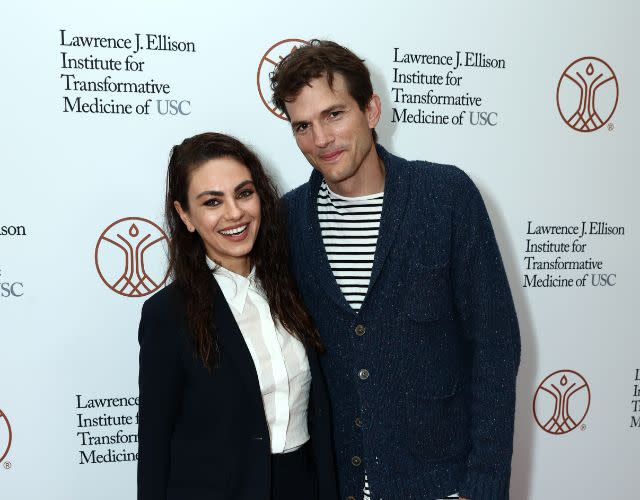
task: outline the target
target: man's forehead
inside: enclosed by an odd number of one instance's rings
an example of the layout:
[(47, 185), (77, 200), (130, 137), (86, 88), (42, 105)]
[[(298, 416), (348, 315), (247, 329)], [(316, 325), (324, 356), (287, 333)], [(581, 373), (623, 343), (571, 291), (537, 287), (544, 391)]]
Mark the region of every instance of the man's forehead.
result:
[(322, 107), (333, 104), (337, 101), (342, 101), (349, 95), (348, 90), (342, 76), (338, 74), (334, 75), (333, 85), (331, 87), (326, 76), (322, 76), (309, 81), (308, 85), (303, 86), (295, 97), (286, 102), (289, 113), (293, 109), (299, 110), (303, 107), (306, 108), (318, 106)]

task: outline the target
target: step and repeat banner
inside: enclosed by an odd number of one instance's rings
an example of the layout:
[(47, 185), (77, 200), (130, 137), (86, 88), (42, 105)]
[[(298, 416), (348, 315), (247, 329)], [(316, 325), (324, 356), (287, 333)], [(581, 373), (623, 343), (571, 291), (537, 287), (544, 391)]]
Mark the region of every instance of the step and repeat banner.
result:
[(348, 2), (329, 0), (319, 4), (246, 2), (39, 2), (26, 0), (3, 8), (0, 165), (0, 499), (134, 499), (137, 452), (137, 328), (143, 300), (165, 285), (167, 240), (162, 217), (165, 175), (170, 147), (202, 131), (224, 131), (254, 147), (285, 192), (307, 180), (311, 168), (296, 147), (289, 125), (270, 103), (269, 74), (281, 58), (311, 38), (329, 38), (349, 47), (366, 60), (384, 109), (378, 131), (382, 145), (399, 156), (458, 165), (476, 181), (490, 212), (516, 302), (523, 337), (511, 493), (515, 500), (636, 498), (635, 463), (640, 453), (640, 343), (635, 315), (639, 302), (637, 158), (640, 75), (636, 56), (638, 9), (634, 1), (522, 2)]

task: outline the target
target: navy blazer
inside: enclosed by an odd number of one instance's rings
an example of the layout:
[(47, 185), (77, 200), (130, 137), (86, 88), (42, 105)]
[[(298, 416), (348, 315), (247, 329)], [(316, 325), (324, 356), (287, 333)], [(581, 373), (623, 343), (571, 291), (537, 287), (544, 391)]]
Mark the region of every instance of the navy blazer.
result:
[[(187, 334), (183, 300), (177, 286), (169, 285), (144, 303), (139, 330), (140, 341), (138, 500), (271, 500), (270, 438), (257, 373), (250, 353), (224, 296), (212, 275), (211, 281), (216, 331), (219, 349), (219, 365), (209, 372), (198, 358)], [(321, 500), (335, 500), (337, 495), (331, 439), (329, 403), (316, 352), (307, 349), (312, 380), (310, 389), (309, 430), (318, 477)]]
[(299, 287), (328, 351), (321, 361), (332, 405), (340, 495), (360, 497), (366, 468), (373, 500), (394, 498), (433, 499), (457, 492), (474, 500), (502, 500), (508, 498), (515, 401), (515, 380), (520, 357), (519, 331), (513, 301), (489, 218), (478, 190), (466, 174), (454, 167), (400, 159), (377, 146), (385, 167), (385, 189), (379, 236), (368, 291), (359, 313), (351, 308), (342, 294), (330, 268), (322, 240), (316, 201), (322, 178), (315, 170), (308, 182), (284, 196), (288, 212), (292, 268)]

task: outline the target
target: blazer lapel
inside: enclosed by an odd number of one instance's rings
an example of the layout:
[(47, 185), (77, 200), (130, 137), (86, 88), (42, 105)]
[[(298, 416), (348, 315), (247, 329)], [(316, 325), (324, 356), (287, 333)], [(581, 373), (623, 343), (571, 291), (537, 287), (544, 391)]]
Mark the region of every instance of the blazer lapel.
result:
[(248, 389), (250, 394), (254, 394), (262, 402), (262, 395), (255, 365), (245, 341), (226, 300), (215, 279), (212, 274), (211, 279), (214, 304), (215, 332), (218, 337), (220, 344), (224, 346), (225, 350), (225, 354), (237, 368), (238, 376)]
[(408, 193), (410, 189), (409, 180), (401, 171), (402, 167), (399, 161), (380, 146), (376, 145), (377, 151), (385, 166), (385, 182), (384, 199), (381, 217), (379, 233), (367, 297), (372, 289), (398, 233), (399, 229), (402, 225), (402, 221), (405, 210)]
[(323, 241), (317, 211), (317, 198), (322, 180), (321, 174), (314, 170), (308, 184), (308, 190), (303, 225), (304, 234), (302, 238), (304, 242), (305, 256), (309, 263), (309, 268), (314, 271), (314, 280), (325, 292), (328, 297), (347, 313), (354, 313), (341, 291), (330, 267)]

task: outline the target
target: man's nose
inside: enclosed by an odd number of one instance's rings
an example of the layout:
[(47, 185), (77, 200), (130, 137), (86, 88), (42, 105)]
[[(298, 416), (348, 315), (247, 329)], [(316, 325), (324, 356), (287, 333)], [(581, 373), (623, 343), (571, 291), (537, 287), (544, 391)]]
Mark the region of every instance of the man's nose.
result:
[(323, 148), (329, 145), (334, 139), (330, 129), (321, 125), (317, 125), (312, 128), (315, 146), (319, 148)]

